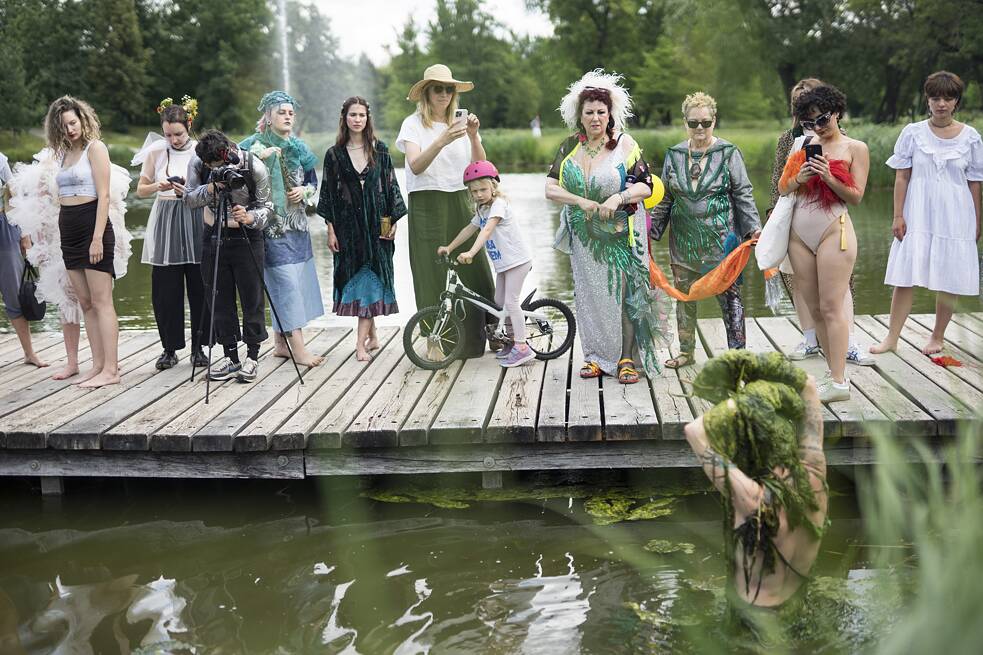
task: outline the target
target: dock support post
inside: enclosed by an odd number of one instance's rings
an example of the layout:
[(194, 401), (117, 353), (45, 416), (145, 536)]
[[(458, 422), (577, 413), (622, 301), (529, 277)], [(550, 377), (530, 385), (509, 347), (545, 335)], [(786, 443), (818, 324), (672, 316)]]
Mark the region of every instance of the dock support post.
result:
[(64, 494), (63, 479), (59, 476), (40, 476), (41, 486), (41, 492), (42, 496), (60, 496)]
[(503, 485), (503, 477), (501, 471), (484, 471), (482, 474), (482, 489), (501, 489)]

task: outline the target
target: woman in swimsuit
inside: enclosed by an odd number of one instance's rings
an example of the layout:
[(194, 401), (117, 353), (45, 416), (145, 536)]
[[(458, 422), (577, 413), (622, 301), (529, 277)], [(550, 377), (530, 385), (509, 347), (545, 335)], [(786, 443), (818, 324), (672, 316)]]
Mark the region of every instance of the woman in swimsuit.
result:
[[(847, 207), (862, 202), (869, 171), (869, 153), (866, 144), (841, 134), (838, 123), (846, 109), (846, 96), (832, 85), (822, 85), (799, 96), (795, 104), (795, 113), (803, 128), (812, 130), (816, 135), (789, 156), (778, 188), (783, 195), (796, 194), (789, 243), (789, 257), (797, 280), (816, 323), (817, 335), (830, 369), (830, 376), (819, 385), (820, 399), (824, 402), (848, 400), (850, 396), (849, 381), (844, 374), (850, 327), (843, 312), (843, 303), (857, 255), (856, 237)], [(821, 154), (806, 158), (806, 144), (821, 147)]]

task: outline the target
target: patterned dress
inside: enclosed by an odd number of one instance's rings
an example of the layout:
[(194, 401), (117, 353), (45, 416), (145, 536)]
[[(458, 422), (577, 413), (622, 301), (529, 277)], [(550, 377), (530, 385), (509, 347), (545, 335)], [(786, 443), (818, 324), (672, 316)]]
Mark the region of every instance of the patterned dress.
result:
[[(588, 216), (577, 205), (564, 205), (554, 247), (570, 255), (574, 281), (575, 309), (585, 361), (594, 362), (607, 374), (616, 376), (623, 343), (623, 328), (630, 326), (639, 356), (637, 360), (649, 376), (660, 371), (655, 349), (670, 342), (668, 320), (671, 304), (667, 294), (649, 284), (649, 252), (644, 209), (632, 204), (615, 213), (613, 220), (605, 221), (596, 216)], [(651, 184), (651, 175), (636, 142), (627, 135), (621, 135), (614, 150), (604, 149), (591, 161), (583, 151), (578, 137), (571, 137), (562, 144), (548, 173), (568, 192), (600, 202), (636, 182)]]

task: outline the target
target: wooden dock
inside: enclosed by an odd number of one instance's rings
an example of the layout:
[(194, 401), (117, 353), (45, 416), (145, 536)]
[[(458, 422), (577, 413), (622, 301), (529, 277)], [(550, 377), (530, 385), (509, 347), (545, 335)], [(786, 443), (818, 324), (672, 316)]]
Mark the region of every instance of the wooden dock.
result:
[[(24, 366), (15, 335), (0, 335), (0, 476), (40, 476), (47, 489), (69, 476), (300, 478), (309, 476), (480, 471), (490, 485), (505, 471), (550, 469), (676, 467), (697, 465), (683, 438), (683, 426), (707, 407), (701, 400), (682, 396), (701, 363), (726, 349), (726, 337), (720, 319), (700, 319), (697, 365), (625, 386), (610, 378), (581, 381), (579, 345), (567, 357), (504, 371), (492, 356), (458, 362), (437, 373), (418, 369), (404, 356), (399, 327), (379, 328), (383, 347), (369, 363), (355, 361), (352, 331), (336, 327), (309, 331), (309, 350), (326, 355), (323, 365), (305, 372), (302, 385), (289, 361), (272, 357), (268, 342), (261, 352), (259, 377), (253, 384), (213, 383), (207, 405), (203, 375), (192, 382), (186, 355), (176, 368), (160, 372), (153, 367), (160, 350), (156, 331), (123, 331), (120, 336), (121, 384), (92, 391), (50, 378), (52, 370)], [(876, 357), (876, 367), (847, 367), (855, 389), (851, 400), (823, 408), (830, 464), (869, 464), (875, 457), (866, 436), (878, 429), (937, 442), (953, 435), (963, 423), (979, 421), (983, 400), (983, 313), (956, 315), (949, 331), (948, 353), (965, 363), (961, 368), (942, 368), (918, 351), (930, 332), (933, 316), (916, 314), (907, 324), (899, 351)], [(752, 350), (789, 352), (802, 339), (799, 329), (786, 317), (748, 319), (747, 346)], [(885, 335), (887, 316), (859, 316), (855, 333), (863, 348)], [(64, 357), (60, 332), (34, 335), (40, 354), (54, 363)], [(821, 358), (800, 363), (817, 377), (826, 369)], [(90, 353), (83, 342), (82, 362)]]

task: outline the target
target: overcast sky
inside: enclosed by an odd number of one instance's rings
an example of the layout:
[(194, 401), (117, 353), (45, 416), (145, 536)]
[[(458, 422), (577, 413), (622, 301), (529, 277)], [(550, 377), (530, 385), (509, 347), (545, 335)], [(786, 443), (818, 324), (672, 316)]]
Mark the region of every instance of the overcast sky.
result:
[[(384, 47), (395, 42), (395, 36), (411, 16), (418, 26), (423, 26), (434, 17), (436, 0), (312, 0), (331, 19), (333, 31), (340, 40), (342, 55), (351, 56), (364, 52), (378, 65), (387, 61), (389, 57)], [(526, 10), (524, 0), (489, 0), (488, 9), (499, 21), (517, 33), (525, 35), (543, 35), (552, 33), (551, 25), (545, 15)]]

